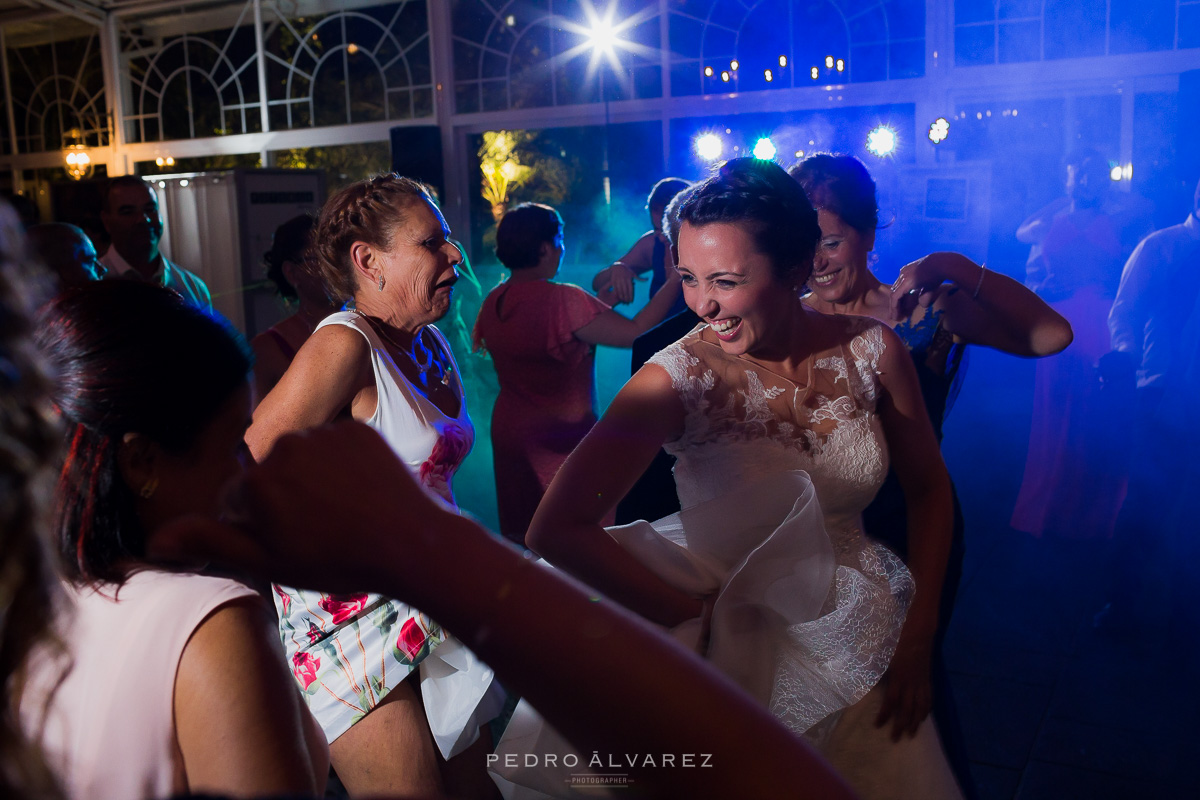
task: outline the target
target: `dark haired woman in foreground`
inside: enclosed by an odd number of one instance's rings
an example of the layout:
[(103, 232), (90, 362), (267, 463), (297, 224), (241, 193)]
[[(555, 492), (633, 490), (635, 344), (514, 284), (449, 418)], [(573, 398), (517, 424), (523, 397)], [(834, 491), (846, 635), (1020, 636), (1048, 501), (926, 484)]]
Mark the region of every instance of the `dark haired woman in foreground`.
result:
[(493, 359), (501, 388), (492, 415), (492, 434), (500, 530), (508, 538), (521, 544), (546, 488), (566, 458), (595, 422), (595, 344), (629, 348), (637, 336), (659, 323), (679, 295), (679, 282), (672, 277), (632, 319), (626, 318), (575, 285), (554, 282), (565, 251), (561, 216), (550, 206), (525, 203), (505, 213), (496, 232), (497, 257), (512, 275), (488, 295), (480, 310), (474, 333), (476, 349), (486, 349)]
[[(809, 277), (819, 230), (815, 213), (798, 184), (773, 163), (737, 158), (672, 204), (669, 229), (687, 303), (706, 323), (656, 356), (632, 378), (553, 481), (530, 529), (529, 545), (550, 560), (642, 616), (673, 629), (794, 731), (809, 738), (865, 798), (960, 796), (932, 727), (922, 721), (928, 709), (930, 649), (950, 531), (949, 484), (907, 352), (889, 328), (873, 321), (821, 315), (800, 303), (799, 289)], [(606, 531), (599, 524), (663, 445), (678, 459), (675, 474), (683, 511), (652, 526), (645, 522)], [(910, 572), (892, 553), (864, 538), (859, 516), (882, 482), (891, 457), (914, 510)], [(520, 749), (532, 735), (518, 713), (500, 746)], [(892, 716), (899, 739), (875, 724), (879, 716)]]
[(32, 660), (22, 710), (29, 731), (38, 733), (71, 798), (86, 800), (157, 798), (197, 792), (240, 796), (321, 792), (328, 764), (327, 747), (293, 684), (279, 649), (270, 605), (249, 586), (219, 576), (168, 573), (147, 554), (161, 528), (184, 517), (217, 517), (224, 485), (240, 473), (245, 450), (242, 439), (250, 415), (247, 346), (234, 331), (167, 289), (129, 281), (106, 281), (61, 294), (45, 309), (36, 339), (58, 378), (55, 402), (68, 428), (70, 444), (58, 484), (54, 530), (72, 607), (63, 613), (60, 634), (70, 660), (64, 664), (47, 651)]

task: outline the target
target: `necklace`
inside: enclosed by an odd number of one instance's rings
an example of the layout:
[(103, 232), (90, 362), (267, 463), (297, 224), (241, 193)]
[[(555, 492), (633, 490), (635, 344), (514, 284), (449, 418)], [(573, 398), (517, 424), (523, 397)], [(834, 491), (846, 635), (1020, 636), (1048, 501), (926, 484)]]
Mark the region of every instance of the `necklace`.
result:
[(404, 354), (417, 369), (422, 379), (427, 379), (429, 372), (435, 372), (434, 378), (440, 382), (444, 387), (449, 387), (449, 380), (454, 368), (449, 364), (444, 364), (436, 360), (432, 349), (422, 345), (425, 355), (424, 361), (418, 360), (416, 353), (417, 346), (422, 344), (420, 338), (420, 332), (414, 337), (412, 350), (401, 345), (393, 338), (382, 324), (359, 311), (354, 312), (362, 317), (382, 339), (396, 350)]

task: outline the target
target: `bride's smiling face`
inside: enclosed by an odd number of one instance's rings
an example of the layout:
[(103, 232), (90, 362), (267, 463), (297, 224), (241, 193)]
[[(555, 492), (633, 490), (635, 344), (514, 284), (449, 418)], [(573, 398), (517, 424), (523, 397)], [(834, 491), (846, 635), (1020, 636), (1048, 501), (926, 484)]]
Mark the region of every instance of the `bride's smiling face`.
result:
[(787, 339), (787, 322), (797, 291), (778, 279), (772, 258), (758, 250), (753, 234), (741, 223), (711, 223), (699, 226), (683, 223), (678, 236), (678, 265), (685, 301), (690, 308), (710, 325), (723, 350), (733, 356), (773, 349)]

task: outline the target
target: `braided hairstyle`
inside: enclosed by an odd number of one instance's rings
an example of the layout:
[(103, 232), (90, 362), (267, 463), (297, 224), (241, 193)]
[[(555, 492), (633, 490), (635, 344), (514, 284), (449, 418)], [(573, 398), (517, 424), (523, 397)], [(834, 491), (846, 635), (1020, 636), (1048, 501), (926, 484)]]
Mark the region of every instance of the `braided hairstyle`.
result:
[(191, 305), (170, 289), (138, 282), (113, 280), (89, 283), (58, 295), (42, 312), (36, 337), (40, 348), (57, 372), (56, 403), (68, 428), (69, 445), (59, 479), (53, 525), (62, 573), (71, 581), (82, 584), (99, 582), (122, 583), (128, 575), (127, 562), (145, 561), (146, 535), (135, 509), (134, 491), (123, 480), (118, 465), (118, 450), (126, 433), (140, 433), (171, 453), (188, 453), (231, 395), (246, 381), (252, 358), (244, 340), (223, 318)]
[(313, 230), (317, 222), (310, 214), (302, 214), (288, 220), (277, 227), (273, 235), (271, 249), (264, 254), (263, 260), (267, 268), (267, 277), (275, 284), (280, 295), (289, 300), (295, 300), (298, 296), (297, 291), (287, 279), (283, 270), (283, 264), (288, 261), (303, 266), (306, 262), (307, 252), (311, 243)]
[(436, 207), (427, 187), (416, 181), (390, 172), (358, 182), (341, 190), (324, 205), (319, 216), (313, 242), (313, 256), (315, 267), (331, 299), (340, 303), (352, 299), (358, 290), (358, 278), (349, 253), (354, 242), (361, 241), (386, 251), (392, 247), (392, 232), (405, 221), (407, 210), (422, 200)]
[(789, 174), (801, 185), (816, 208), (825, 209), (835, 214), (859, 233), (865, 235), (873, 233), (879, 226), (879, 213), (875, 183), (864, 164), (854, 156), (819, 153), (806, 158), (789, 169)]
[(679, 264), (678, 251), (679, 232), (684, 222), (694, 227), (715, 223), (743, 224), (751, 234), (759, 251), (770, 258), (775, 278), (788, 285), (798, 286), (806, 282), (812, 271), (815, 248), (820, 236), (816, 213), (802, 189), (782, 168), (773, 162), (752, 158), (739, 158), (724, 162), (713, 176), (676, 196), (667, 209), (668, 234), (675, 260)]
[(20, 682), (20, 671), (34, 646), (45, 644), (61, 649), (50, 631), (57, 579), (53, 576), (46, 538), (46, 518), (53, 482), (53, 464), (59, 452), (61, 434), (48, 401), (51, 384), (48, 371), (32, 343), (32, 311), (39, 298), (38, 275), (25, 254), (19, 219), (8, 205), (0, 201), (0, 488), (0, 682), (4, 709), (0, 716), (0, 798), (48, 798), (60, 795), (39, 747), (24, 736), (12, 694)]

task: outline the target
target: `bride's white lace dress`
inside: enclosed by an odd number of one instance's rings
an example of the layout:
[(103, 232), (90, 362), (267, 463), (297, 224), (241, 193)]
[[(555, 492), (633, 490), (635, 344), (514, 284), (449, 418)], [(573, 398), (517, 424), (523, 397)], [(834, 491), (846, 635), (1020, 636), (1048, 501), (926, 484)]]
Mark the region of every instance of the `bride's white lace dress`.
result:
[[(806, 361), (804, 381), (795, 383), (748, 360), (726, 354), (717, 343), (705, 340), (703, 325), (649, 360), (667, 372), (686, 412), (683, 434), (665, 447), (676, 458), (675, 477), (683, 511), (653, 523), (641, 522), (609, 529), (611, 535), (668, 583), (699, 596), (717, 592), (706, 656), (791, 729), (819, 748), (865, 798), (958, 797), (958, 792), (928, 719), (916, 739), (896, 745), (873, 722), (879, 699), (878, 684), (892, 656), (914, 588), (910, 573), (892, 552), (864, 538), (859, 518), (888, 473), (887, 451), (876, 406), (882, 392), (878, 369), (885, 345), (882, 325), (868, 319), (842, 317), (840, 331)], [(552, 746), (547, 732), (523, 708), (501, 742), (497, 752), (524, 754)], [(672, 634), (692, 647), (698, 645), (699, 621), (680, 626)], [(509, 781), (538, 785), (529, 770), (499, 771)], [(561, 774), (539, 790), (566, 797)], [(505, 786), (509, 797), (539, 797)]]

